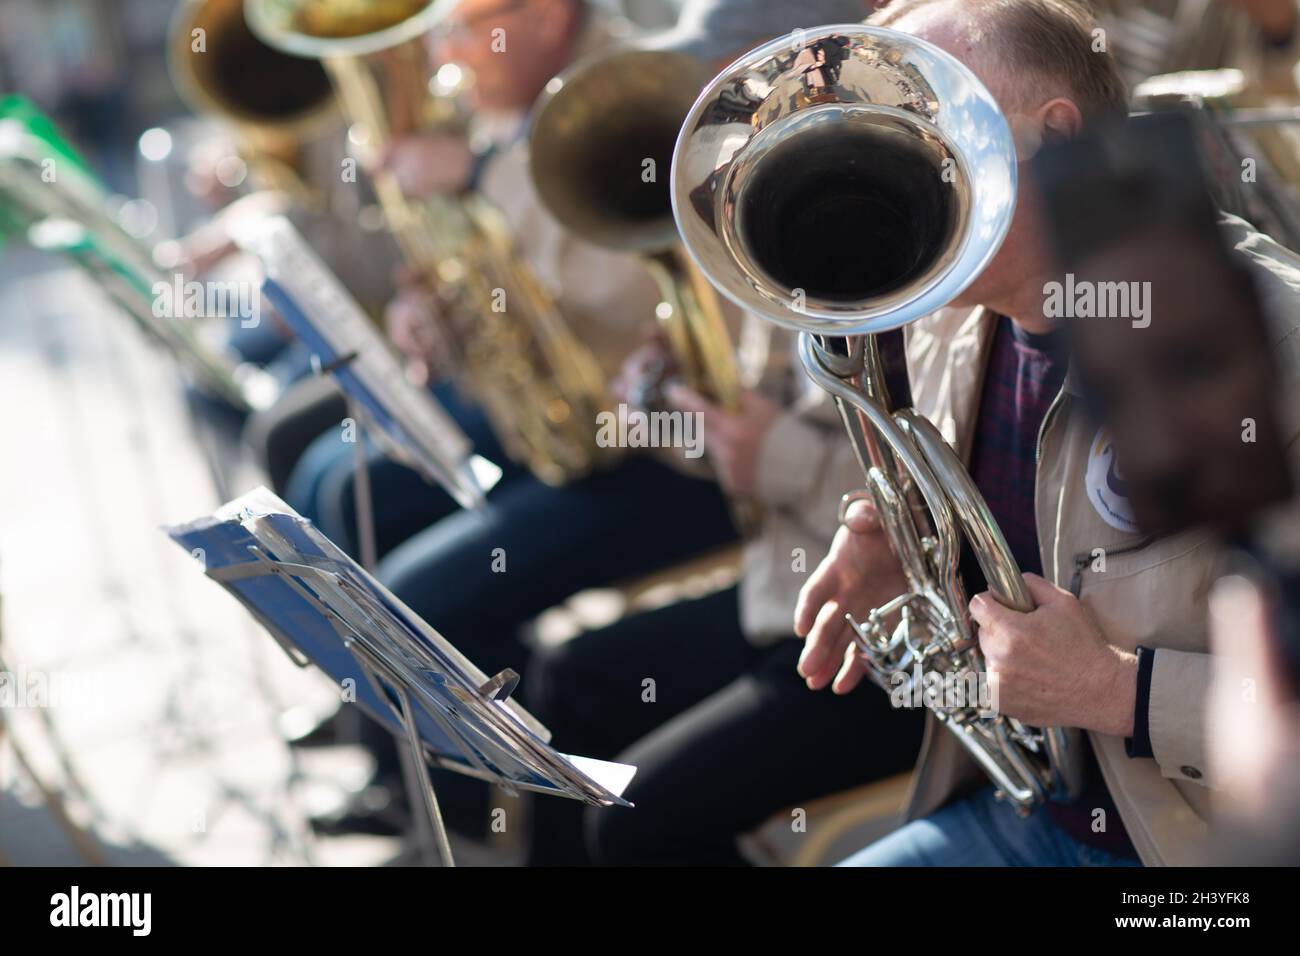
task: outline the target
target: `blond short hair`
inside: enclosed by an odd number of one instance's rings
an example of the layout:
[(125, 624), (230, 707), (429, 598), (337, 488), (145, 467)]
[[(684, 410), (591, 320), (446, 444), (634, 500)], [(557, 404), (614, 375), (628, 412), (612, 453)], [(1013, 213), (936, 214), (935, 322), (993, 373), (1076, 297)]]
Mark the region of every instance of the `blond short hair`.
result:
[(1114, 57), (1110, 53), (1090, 6), (1080, 0), (893, 0), (867, 18), (873, 25), (889, 27), (909, 13), (939, 3), (951, 3), (958, 13), (954, 23), (967, 33), (975, 58), (1011, 85), (1010, 95), (1021, 101), (1044, 92), (1043, 80), (1053, 96), (1059, 91), (1075, 102), (1086, 119), (1125, 115), (1127, 107), (1127, 90)]

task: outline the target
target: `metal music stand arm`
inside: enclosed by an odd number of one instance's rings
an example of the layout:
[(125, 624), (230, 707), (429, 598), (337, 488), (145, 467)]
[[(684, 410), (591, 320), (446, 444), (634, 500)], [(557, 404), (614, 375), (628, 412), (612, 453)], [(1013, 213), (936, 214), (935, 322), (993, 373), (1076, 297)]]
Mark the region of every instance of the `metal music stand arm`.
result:
[[(364, 440), (364, 417), (356, 400), (345, 393), (348, 417), (356, 424), (357, 430), (353, 456), (354, 481), (353, 486), (356, 515), (359, 562), (366, 571), (373, 573), (377, 562), (377, 544), (374, 520), (373, 499)], [(356, 360), (360, 353), (353, 351), (321, 366), (318, 355), (312, 357), (313, 371), (318, 375), (332, 374)]]
[[(421, 848), (428, 862), (428, 847), (433, 847), (444, 866), (455, 867), (454, 858), (436, 794), (431, 781), (407, 688), (399, 676), (357, 643), (349, 641), (347, 647), (378, 694), (388, 702), (404, 729), (406, 748), (402, 751), (404, 776), (413, 811), (418, 802), (424, 809), (424, 816), (417, 816)], [(384, 691), (385, 684), (392, 688), (396, 701)]]
[[(445, 825), (429, 774), (406, 682), (395, 670), (380, 660), (356, 640), (347, 622), (279, 564), (268, 558), (256, 547), (249, 550), (259, 560), (254, 573), (267, 573), (279, 576), (328, 620), (380, 699), (388, 702), (404, 731), (405, 747), (398, 746), (411, 807), (423, 806), (425, 813), (415, 817), (422, 856), (430, 863), (435, 856), (447, 867), (454, 867), (455, 863)], [(429, 715), (455, 738), (455, 733), (440, 714), (428, 709)], [(504, 672), (488, 683), (509, 683), (512, 672)], [(249, 571), (229, 576), (235, 578), (248, 576)], [(397, 699), (393, 700), (385, 688), (391, 688)]]
[(354, 481), (353, 493), (356, 516), (360, 565), (367, 571), (373, 573), (377, 564), (377, 542), (375, 526), (373, 496), (364, 439), (363, 420), (359, 415), (359, 407), (354, 399), (349, 398), (347, 402), (349, 415), (356, 424), (357, 431), (353, 454)]

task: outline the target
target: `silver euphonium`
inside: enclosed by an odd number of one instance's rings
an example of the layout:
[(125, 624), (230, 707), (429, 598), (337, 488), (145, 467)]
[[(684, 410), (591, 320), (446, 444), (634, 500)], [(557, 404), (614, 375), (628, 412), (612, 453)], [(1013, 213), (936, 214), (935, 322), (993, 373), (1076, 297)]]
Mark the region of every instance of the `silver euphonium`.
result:
[[(1013, 216), (1017, 181), (1015, 148), (1008, 125), (991, 95), (964, 65), (928, 42), (895, 32), (856, 24), (802, 31), (749, 52), (730, 66), (702, 92), (680, 132), (671, 176), (674, 210), (685, 245), (714, 285), (744, 309), (799, 332), (799, 354), (809, 376), (834, 397), (866, 477), (866, 490), (908, 581), (907, 590), (852, 624), (858, 652), (874, 682), (889, 690), (909, 690), (917, 674), (935, 673), (971, 689), (984, 668), (958, 567), (964, 547), (977, 559), (993, 595), (1005, 605), (1026, 612), (1035, 606), (1002, 534), (970, 476), (934, 425), (912, 409), (901, 327), (948, 304), (986, 267), (1000, 246)], [(1037, 729), (981, 707), (970, 691), (956, 707), (946, 694), (924, 695), (926, 706), (956, 737), (1006, 798), (1025, 811), (1051, 793), (1078, 791), (1078, 751), (1060, 728)]]

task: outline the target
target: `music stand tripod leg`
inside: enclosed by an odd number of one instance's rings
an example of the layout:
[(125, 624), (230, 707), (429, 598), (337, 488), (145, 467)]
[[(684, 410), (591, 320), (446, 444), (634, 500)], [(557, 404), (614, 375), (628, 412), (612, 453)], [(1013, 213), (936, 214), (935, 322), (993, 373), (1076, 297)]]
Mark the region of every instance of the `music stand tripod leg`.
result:
[(358, 423), (355, 437), (353, 454), (354, 480), (353, 492), (357, 526), (359, 562), (367, 572), (373, 573), (377, 562), (377, 546), (374, 515), (374, 505), (367, 456), (356, 403), (350, 399), (348, 403), (348, 412), (353, 421)]
[[(353, 397), (346, 397), (346, 415), (355, 424), (353, 457), (354, 485), (353, 491), (356, 516), (359, 563), (368, 573), (373, 573), (377, 560), (377, 547), (374, 521), (373, 500), (362, 426), (361, 407)], [(359, 353), (354, 351), (338, 358), (326, 365), (321, 364), (319, 356), (312, 355), (312, 367), (316, 375), (333, 374), (357, 359)]]
[[(418, 791), (419, 801), (423, 806), (434, 846), (444, 866), (454, 867), (455, 863), (445, 825), (424, 758), (422, 746), (407, 692), (402, 686), (396, 691), (408, 749), (405, 754), (410, 770), (408, 785), (414, 783)], [(413, 813), (416, 809), (416, 793), (411, 796)]]
[[(361, 416), (356, 402), (350, 397), (347, 401), (347, 413), (354, 423), (353, 462), (353, 491), (359, 564), (369, 573), (373, 574), (377, 563), (377, 543), (375, 529), (372, 491)], [(340, 737), (347, 742), (360, 743), (362, 739), (362, 722), (365, 718), (357, 710), (344, 708), (339, 717), (341, 730)], [(408, 769), (403, 760), (403, 774), (405, 779)], [(356, 357), (355, 353), (342, 361), (351, 361)]]
[[(11, 730), (7, 727), (3, 711), (0, 711), (0, 744), (8, 735), (8, 743), (18, 768), (29, 780), (39, 793), (44, 804), (73, 847), (88, 865), (105, 868), (110, 864), (93, 837), (79, 824), (73, 820), (64, 803), (61, 793), (46, 784), (27, 757)], [(0, 671), (7, 671), (7, 665), (0, 659)]]

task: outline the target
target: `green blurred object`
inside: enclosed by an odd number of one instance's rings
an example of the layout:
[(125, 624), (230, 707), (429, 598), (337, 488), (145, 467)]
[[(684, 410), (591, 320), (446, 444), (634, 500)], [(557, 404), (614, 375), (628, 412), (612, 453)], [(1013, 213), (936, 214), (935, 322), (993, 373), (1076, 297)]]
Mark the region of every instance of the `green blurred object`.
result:
[[(92, 170), (59, 130), (52, 120), (44, 114), (28, 98), (11, 93), (0, 98), (0, 128), (9, 128), (0, 142), (0, 153), (7, 157), (10, 151), (3, 147), (17, 137), (17, 130), (21, 130), (30, 143), (39, 144), (42, 157), (51, 161), (50, 169), (57, 169), (60, 162), (66, 163), (83, 179), (96, 181)], [(26, 213), (31, 207), (27, 204), (21, 203), (6, 190), (0, 197), (0, 240), (25, 233), (31, 222)]]
[(17, 237), (35, 248), (59, 253), (74, 261), (147, 337), (166, 348), (205, 390), (243, 410), (265, 404), (262, 387), (256, 401), (235, 362), (199, 339), (197, 322), (155, 308), (157, 287), (170, 285), (173, 278), (158, 267), (147, 245), (121, 227), (110, 211), (110, 192), (52, 122), (24, 97), (13, 95), (0, 98), (0, 240)]
[(92, 171), (75, 149), (63, 136), (51, 119), (44, 114), (28, 98), (15, 94), (0, 96), (0, 120), (12, 119), (22, 123), (29, 133), (47, 143), (52, 154), (63, 158), (82, 170), (86, 175), (94, 177)]

